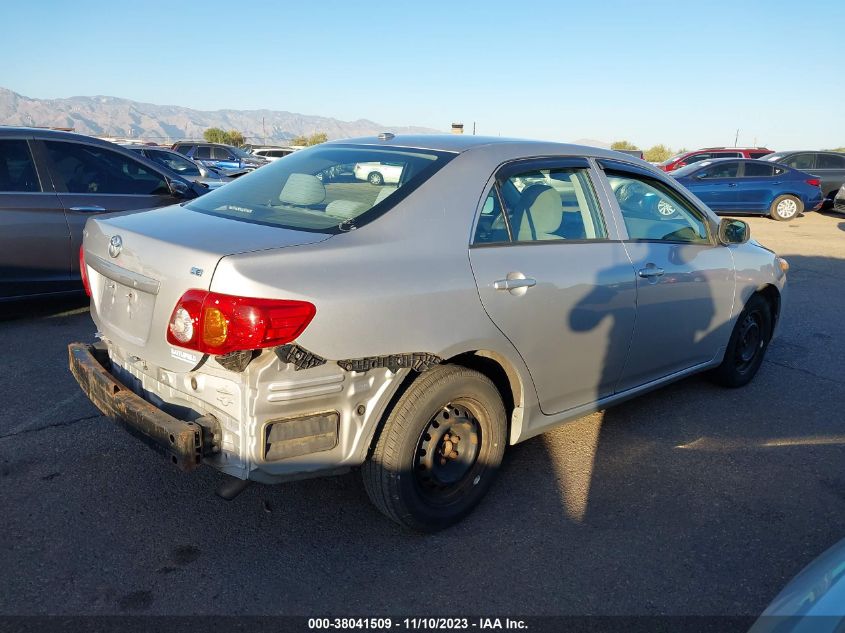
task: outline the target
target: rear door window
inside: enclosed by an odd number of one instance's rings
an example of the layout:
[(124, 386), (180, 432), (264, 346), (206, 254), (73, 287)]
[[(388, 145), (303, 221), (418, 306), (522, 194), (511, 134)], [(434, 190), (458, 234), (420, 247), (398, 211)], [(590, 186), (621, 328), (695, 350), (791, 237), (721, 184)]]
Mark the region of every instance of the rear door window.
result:
[(816, 168), (821, 169), (845, 169), (845, 157), (843, 157), (827, 154), (819, 154), (817, 157), (817, 161)]
[(211, 148), (208, 146), (198, 146), (194, 154), (194, 158), (201, 159), (211, 159)]
[(755, 177), (769, 177), (774, 175), (775, 169), (774, 165), (770, 164), (754, 163), (746, 163), (744, 166), (744, 177), (750, 178)]
[(51, 141), (43, 141), (52, 163), (54, 175), (69, 193), (100, 194), (157, 195), (169, 195), (169, 187), (161, 175), (135, 160), (122, 154), (99, 146), (73, 142)]
[(22, 139), (11, 139), (7, 140), (0, 140), (0, 192), (38, 192), (42, 190), (33, 159), (27, 141)]
[(703, 179), (732, 178), (738, 177), (737, 176), (739, 164), (736, 162), (717, 162), (717, 163), (700, 171), (698, 176)]
[(607, 238), (607, 232), (594, 189), (586, 168), (563, 166), (544, 167), (517, 173), (502, 181), (499, 185), (505, 193), (501, 200), (495, 187), (488, 196), (482, 209), (476, 229), (474, 244), (508, 241), (521, 242), (568, 240), (599, 240)]

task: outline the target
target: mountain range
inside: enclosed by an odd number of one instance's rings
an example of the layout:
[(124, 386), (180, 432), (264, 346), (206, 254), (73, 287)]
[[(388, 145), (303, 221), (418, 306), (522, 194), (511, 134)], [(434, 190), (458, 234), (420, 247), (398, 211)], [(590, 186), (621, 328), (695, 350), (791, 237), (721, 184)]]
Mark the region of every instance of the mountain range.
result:
[(157, 105), (108, 96), (82, 96), (54, 99), (42, 99), (30, 98), (0, 87), (0, 125), (14, 125), (73, 128), (77, 132), (91, 135), (149, 140), (163, 143), (185, 138), (200, 139), (205, 130), (212, 127), (239, 131), (251, 142), (283, 143), (297, 136), (325, 132), (330, 139), (371, 135), (386, 131), (419, 134), (436, 133), (440, 130), (413, 126), (390, 126), (368, 120), (344, 121), (328, 117), (272, 110), (230, 110), (203, 111), (172, 105)]

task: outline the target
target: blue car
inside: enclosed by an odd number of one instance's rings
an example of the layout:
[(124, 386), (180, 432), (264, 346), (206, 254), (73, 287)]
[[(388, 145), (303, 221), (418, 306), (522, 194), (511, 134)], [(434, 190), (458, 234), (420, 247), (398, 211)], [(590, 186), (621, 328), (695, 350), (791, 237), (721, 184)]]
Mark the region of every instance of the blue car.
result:
[(744, 159), (717, 159), (698, 162), (670, 173), (676, 179), (718, 214), (768, 214), (775, 220), (788, 221), (805, 211), (815, 210), (821, 207), (824, 200), (820, 179), (812, 175), (783, 165), (760, 160)]
[(221, 144), (202, 142), (181, 141), (174, 144), (171, 148), (203, 166), (224, 170), (224, 175), (233, 175), (226, 172), (237, 171), (250, 171), (269, 163), (266, 158), (254, 156), (239, 148)]

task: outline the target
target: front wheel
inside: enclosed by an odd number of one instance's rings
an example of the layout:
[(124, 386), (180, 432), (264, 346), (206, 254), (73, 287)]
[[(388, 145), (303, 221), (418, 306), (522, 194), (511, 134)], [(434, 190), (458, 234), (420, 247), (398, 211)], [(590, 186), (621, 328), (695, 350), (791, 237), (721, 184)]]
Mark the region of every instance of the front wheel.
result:
[(384, 514), (399, 524), (418, 531), (432, 532), (448, 527), (466, 516), (479, 502), (491, 485), (502, 460), (506, 438), (506, 415), (500, 394), (491, 381), (479, 372), (458, 366), (438, 366), (422, 374), (400, 398), (384, 425), (372, 456), (362, 467), (364, 485), (371, 500)]
[(770, 208), (770, 216), (774, 219), (780, 221), (788, 221), (799, 215), (803, 210), (803, 204), (797, 197), (790, 195), (781, 195), (774, 200)]
[(728, 343), (725, 355), (721, 364), (711, 372), (710, 377), (717, 383), (727, 387), (740, 387), (749, 383), (757, 373), (763, 361), (772, 333), (772, 315), (769, 304), (762, 296), (753, 294), (738, 318)]

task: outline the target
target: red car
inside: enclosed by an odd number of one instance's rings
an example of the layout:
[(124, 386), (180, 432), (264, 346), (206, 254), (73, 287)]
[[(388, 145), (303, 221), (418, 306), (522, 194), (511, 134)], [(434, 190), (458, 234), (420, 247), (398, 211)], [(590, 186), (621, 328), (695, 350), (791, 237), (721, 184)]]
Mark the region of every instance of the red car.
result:
[(670, 172), (674, 170), (703, 160), (719, 158), (743, 158), (758, 159), (774, 152), (764, 147), (743, 148), (733, 147), (712, 147), (698, 150), (680, 153), (656, 165), (660, 169), (666, 172)]

